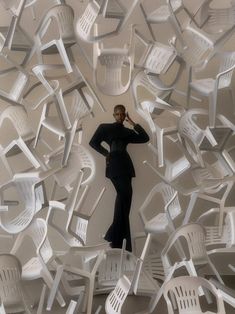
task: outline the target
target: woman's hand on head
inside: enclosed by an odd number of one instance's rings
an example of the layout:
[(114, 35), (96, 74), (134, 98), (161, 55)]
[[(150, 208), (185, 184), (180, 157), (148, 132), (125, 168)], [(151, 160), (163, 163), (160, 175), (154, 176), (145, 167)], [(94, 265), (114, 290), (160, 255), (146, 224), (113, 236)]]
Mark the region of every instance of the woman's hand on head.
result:
[(136, 123), (131, 119), (128, 112), (126, 114), (126, 119), (125, 119), (130, 125), (135, 126)]

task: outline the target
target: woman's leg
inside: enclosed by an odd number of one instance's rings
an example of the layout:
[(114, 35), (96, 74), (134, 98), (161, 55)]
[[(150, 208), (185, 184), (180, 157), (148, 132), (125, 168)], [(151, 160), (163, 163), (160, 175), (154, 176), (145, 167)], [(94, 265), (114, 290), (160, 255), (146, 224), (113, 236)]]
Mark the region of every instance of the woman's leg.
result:
[(124, 237), (127, 242), (126, 248), (130, 251), (132, 250), (131, 241), (130, 228), (129, 219), (129, 215), (131, 206), (132, 196), (132, 187), (131, 183), (132, 177), (116, 177), (111, 179), (112, 182), (116, 190), (117, 194), (115, 202), (114, 210), (113, 223), (109, 228), (105, 236), (106, 240), (111, 242), (113, 247), (121, 248)]

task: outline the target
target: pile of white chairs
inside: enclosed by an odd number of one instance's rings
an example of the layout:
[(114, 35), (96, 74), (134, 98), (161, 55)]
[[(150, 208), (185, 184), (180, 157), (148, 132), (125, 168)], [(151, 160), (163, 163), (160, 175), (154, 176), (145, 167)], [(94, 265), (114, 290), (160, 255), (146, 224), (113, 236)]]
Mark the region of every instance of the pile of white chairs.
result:
[[(48, 2), (37, 0), (0, 0), (0, 6), (10, 18), (8, 25), (0, 26), (0, 56), (1, 60), (0, 79), (0, 127), (5, 139), (0, 142), (0, 242), (10, 238), (12, 244), (8, 251), (0, 253), (0, 314), (22, 312), (31, 313), (33, 304), (38, 314), (53, 310), (54, 302), (64, 309), (64, 314), (93, 313), (120, 314), (129, 294), (147, 296), (149, 301), (146, 308), (135, 314), (154, 313), (160, 299), (164, 297), (169, 314), (178, 309), (178, 313), (225, 313), (225, 303), (235, 308), (235, 291), (225, 286), (220, 266), (216, 259), (226, 256), (224, 270), (232, 275), (235, 271), (233, 260), (235, 252), (235, 210), (231, 201), (235, 177), (234, 141), (235, 125), (234, 121), (235, 103), (233, 73), (235, 66), (235, 50), (227, 48), (234, 42), (235, 24), (235, 1), (218, 5), (216, 1), (210, 0), (195, 1), (192, 7), (180, 0), (155, 1), (151, 0), (100, 0), (74, 1), (56, 0)], [(117, 98), (130, 93), (133, 109), (146, 124), (151, 135), (148, 147), (153, 158), (143, 161), (146, 172), (152, 171), (157, 180), (138, 209), (143, 231), (133, 234), (133, 252), (126, 251), (124, 238), (122, 249), (110, 248), (109, 243), (101, 241), (88, 246), (89, 224), (105, 192), (105, 187), (99, 189), (98, 195), (92, 192), (96, 171), (95, 159), (86, 145), (88, 141), (84, 132), (87, 121), (96, 117), (97, 109), (104, 113), (106, 109), (100, 98), (101, 94)], [(36, 301), (31, 299), (26, 282), (37, 281), (41, 289)], [(74, 52), (79, 48), (79, 58), (86, 60), (91, 72), (88, 80)], [(97, 294), (106, 294), (105, 305), (94, 310), (93, 297)], [(165, 148), (169, 145), (180, 154), (177, 160), (173, 160)], [(165, 42), (159, 40), (161, 27), (167, 27)], [(115, 38), (124, 36), (127, 43), (119, 45)], [(45, 10), (41, 17), (36, 12), (42, 4)], [(41, 111), (37, 124), (30, 118)], [(55, 250), (53, 242), (55, 236), (60, 247)], [(26, 24), (35, 26), (30, 33), (24, 22), (27, 18)], [(87, 209), (87, 196), (94, 201)], [(86, 49), (94, 54), (91, 59)], [(24, 247), (31, 242), (31, 249)], [(27, 15), (30, 8), (33, 15)]]

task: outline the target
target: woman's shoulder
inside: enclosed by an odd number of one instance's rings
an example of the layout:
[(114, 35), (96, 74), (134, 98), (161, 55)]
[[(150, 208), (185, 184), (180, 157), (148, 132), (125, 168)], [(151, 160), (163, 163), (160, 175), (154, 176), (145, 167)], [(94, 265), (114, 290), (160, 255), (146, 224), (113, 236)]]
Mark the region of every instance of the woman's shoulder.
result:
[(113, 127), (113, 123), (101, 123), (98, 127), (98, 128), (103, 129), (108, 129)]

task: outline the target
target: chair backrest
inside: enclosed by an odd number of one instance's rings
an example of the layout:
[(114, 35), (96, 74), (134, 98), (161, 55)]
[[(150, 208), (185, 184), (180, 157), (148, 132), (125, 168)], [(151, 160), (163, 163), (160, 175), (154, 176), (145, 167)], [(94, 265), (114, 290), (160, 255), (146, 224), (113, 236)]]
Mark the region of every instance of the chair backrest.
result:
[(203, 116), (208, 116), (208, 111), (200, 108), (196, 109), (191, 109), (182, 114), (181, 118), (179, 119), (178, 126), (178, 131), (181, 138), (183, 144), (186, 149), (187, 155), (188, 158), (192, 157), (194, 161), (200, 165), (200, 166), (204, 166), (204, 161), (202, 160), (201, 143), (205, 139), (211, 147), (216, 145), (217, 143), (213, 135), (208, 127), (203, 128), (198, 125), (197, 121), (198, 117)]
[(135, 107), (138, 112), (144, 119), (148, 120), (149, 115), (146, 115), (145, 110), (143, 110), (141, 99), (138, 94), (138, 88), (143, 89), (151, 95), (151, 97), (157, 98), (155, 97), (157, 96), (163, 98), (167, 97), (173, 91), (170, 89), (164, 90), (160, 88), (155, 84), (154, 83), (154, 79), (153, 79), (145, 73), (145, 72), (141, 71), (137, 73), (132, 82), (132, 93), (134, 100)]
[[(213, 28), (217, 29), (217, 32), (221, 32), (225, 30), (227, 29), (225, 28), (232, 27), (234, 24), (235, 20), (234, 13), (235, 7), (235, 3), (234, 1), (230, 1), (230, 6), (229, 4), (228, 6), (226, 2), (225, 5), (226, 6), (218, 7), (215, 5), (208, 5), (208, 25), (209, 25), (212, 32), (213, 32)], [(208, 1), (212, 3), (212, 0)]]
[(68, 109), (68, 112), (71, 122), (77, 120), (78, 120), (78, 123), (82, 121), (80, 120), (90, 114), (94, 103), (94, 101), (93, 99), (88, 93), (84, 92), (79, 93), (78, 90), (74, 90), (73, 93), (73, 100), (71, 105)]
[[(177, 305), (179, 314), (198, 313), (206, 313), (202, 307), (200, 300), (200, 292), (201, 288), (208, 290), (215, 297), (217, 305), (217, 311), (212, 313), (226, 314), (224, 304), (220, 295), (217, 289), (209, 281), (205, 279), (200, 277), (183, 276), (181, 277), (173, 278), (167, 282), (164, 286), (163, 294), (167, 304), (169, 314), (173, 314), (174, 312), (172, 303), (172, 299), (171, 297), (175, 298)], [(169, 297), (169, 292), (173, 293)]]
[[(15, 210), (16, 214), (15, 216), (4, 211), (1, 215), (1, 227), (9, 233), (14, 234), (18, 233), (22, 231), (27, 228), (36, 213), (40, 211), (46, 200), (44, 190), (43, 183), (39, 183), (40, 180), (37, 174), (36, 175), (28, 173), (19, 173), (14, 176), (12, 181), (10, 184), (14, 186), (22, 203), (23, 211), (22, 209), (19, 213), (19, 209)], [(39, 184), (36, 186), (37, 183)], [(13, 211), (13, 209), (10, 210)]]
[[(122, 94), (129, 88), (131, 81), (132, 72), (134, 64), (134, 42), (133, 38), (134, 34), (133, 25), (131, 25), (131, 30), (130, 43), (122, 48), (104, 48), (103, 44), (95, 43), (93, 47), (94, 47), (93, 60), (94, 58), (94, 81), (96, 85), (104, 94), (111, 95), (118, 95)], [(126, 81), (123, 85), (124, 69), (125, 69), (124, 62), (128, 62), (128, 72)], [(95, 25), (96, 33), (98, 28), (97, 24)], [(103, 74), (99, 78), (99, 73)], [(102, 68), (104, 72), (101, 72)]]
[(114, 290), (109, 294), (105, 302), (105, 308), (106, 314), (121, 314), (121, 310), (124, 303), (128, 295), (131, 285), (131, 283), (129, 279), (124, 275), (118, 280)]
[(18, 259), (14, 255), (8, 254), (0, 254), (0, 297), (3, 304), (7, 312), (13, 313), (23, 311), (25, 310), (23, 300), (21, 281), (21, 265)]
[(75, 36), (74, 31), (73, 20), (74, 22), (74, 12), (71, 6), (70, 6), (66, 4), (60, 4), (60, 5), (52, 7), (50, 11), (46, 14), (48, 14), (56, 19), (58, 26), (59, 34), (63, 41), (70, 40), (74, 40)]
[[(90, 171), (88, 175), (85, 174), (85, 178), (82, 184), (85, 185), (92, 181), (95, 175), (96, 168), (94, 159), (92, 155), (88, 149), (82, 145), (78, 144), (74, 144), (72, 147), (70, 155), (68, 161), (68, 165), (64, 168), (58, 171), (54, 176), (56, 181), (60, 187), (62, 187), (66, 185), (70, 185), (77, 178), (77, 174), (79, 170), (83, 170), (85, 173), (87, 169), (88, 170)], [(59, 160), (62, 157), (58, 156)], [(76, 169), (76, 171), (73, 170)]]
[(19, 0), (21, 1), (13, 0), (2, 0), (0, 1), (3, 6), (6, 10), (9, 10), (12, 14), (13, 15), (18, 16), (22, 10), (23, 9), (22, 6), (24, 7), (24, 2), (28, 1), (26, 0)]
[(40, 180), (37, 175), (35, 177), (31, 176), (26, 177), (23, 173), (22, 177), (20, 174), (16, 174), (13, 179), (13, 184), (15, 187), (20, 196), (21, 200), (23, 200), (25, 208), (33, 210), (35, 213), (39, 211), (42, 207), (45, 201), (44, 193), (44, 189), (43, 188), (42, 183), (41, 183), (35, 187), (36, 183)]
[(233, 72), (235, 65), (235, 52), (225, 52), (221, 53), (221, 61), (219, 69), (219, 73), (223, 72), (230, 69), (231, 67), (231, 70), (221, 75), (219, 81), (218, 88), (222, 88), (230, 86), (232, 78)]
[[(170, 201), (173, 196), (175, 192), (175, 191), (171, 186), (163, 182), (161, 182), (154, 186), (146, 198), (139, 210), (140, 215), (143, 222), (145, 224), (148, 220), (145, 213), (147, 207), (153, 198), (157, 193), (159, 193), (163, 199), (163, 206), (164, 206)], [(178, 197), (177, 196), (171, 204), (170, 203), (168, 208), (171, 218), (174, 219), (181, 213), (181, 208)], [(158, 214), (158, 211), (157, 213), (154, 214)]]
[(33, 139), (34, 135), (32, 130), (30, 126), (29, 119), (27, 114), (23, 107), (12, 106), (8, 106), (0, 115), (0, 128), (4, 121), (9, 120), (19, 136), (20, 136), (26, 141), (32, 139)]
[(176, 50), (174, 47), (165, 45), (159, 42), (153, 42), (146, 40), (142, 34), (140, 34), (136, 29), (135, 33), (135, 37), (145, 46), (145, 49), (143, 53), (137, 62), (136, 66), (144, 68), (149, 72), (151, 72), (157, 74), (165, 73), (168, 69), (176, 57), (177, 53), (176, 54)]
[(90, 0), (92, 1), (89, 1), (85, 10), (81, 17), (79, 18), (77, 22), (76, 29), (78, 36), (85, 41), (92, 41), (93, 36), (92, 35), (92, 29), (95, 22), (99, 14), (100, 10), (100, 6), (98, 2), (94, 0)]
[[(100, 0), (102, 1), (94, 0), (90, 0), (88, 3), (86, 8), (83, 13), (78, 19), (75, 27), (76, 33), (81, 39), (87, 42), (96, 42), (102, 39), (112, 36), (116, 35), (122, 30), (134, 9), (139, 1), (140, 0), (134, 0), (127, 10), (125, 6), (121, 0)], [(104, 19), (116, 19), (117, 21), (116, 25), (107, 31), (101, 34), (96, 33), (98, 32), (93, 33), (93, 29), (95, 28), (95, 23), (100, 16)]]
[(178, 228), (172, 236), (175, 240), (176, 241), (181, 238), (181, 237), (185, 239), (187, 243), (189, 253), (189, 257), (193, 262), (196, 265), (204, 264), (206, 260), (207, 254), (205, 245), (205, 241), (206, 233), (204, 227), (199, 224), (195, 223), (191, 223), (182, 226)]
[[(49, 260), (52, 255), (52, 250), (47, 234), (47, 225), (45, 220), (41, 218), (35, 218), (29, 226), (29, 227), (21, 232), (16, 239), (15, 243), (12, 250), (12, 255), (17, 250), (18, 250), (24, 241), (25, 238), (28, 237), (31, 239), (35, 247), (37, 254), (40, 254), (45, 264)], [(41, 247), (41, 245), (44, 240), (46, 240), (45, 241)], [(40, 251), (39, 253), (39, 249), (40, 247)]]
[(191, 66), (195, 68), (193, 69), (202, 69), (206, 66), (209, 59), (214, 55), (215, 51), (213, 41), (208, 37), (207, 37), (202, 33), (194, 28), (188, 26), (183, 32), (182, 34), (185, 45), (181, 55), (182, 57), (185, 61), (188, 66)]

